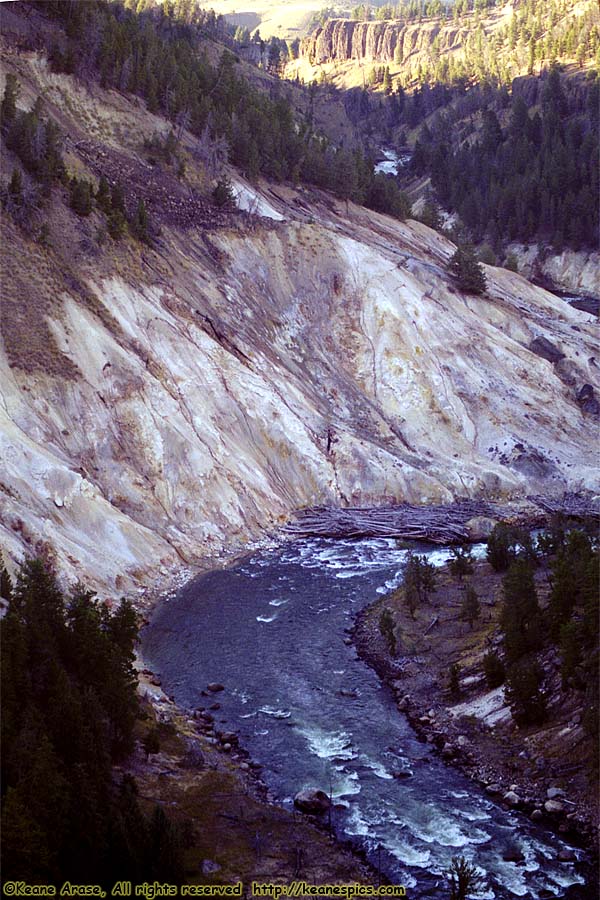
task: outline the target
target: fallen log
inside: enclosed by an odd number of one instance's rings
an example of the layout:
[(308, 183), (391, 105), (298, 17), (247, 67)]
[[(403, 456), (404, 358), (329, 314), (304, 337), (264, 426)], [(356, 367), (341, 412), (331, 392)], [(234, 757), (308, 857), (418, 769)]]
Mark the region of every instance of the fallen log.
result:
[(431, 622), (425, 631), (424, 630), (423, 636), (427, 635), (432, 628), (439, 622), (439, 617), (437, 614), (432, 620)]

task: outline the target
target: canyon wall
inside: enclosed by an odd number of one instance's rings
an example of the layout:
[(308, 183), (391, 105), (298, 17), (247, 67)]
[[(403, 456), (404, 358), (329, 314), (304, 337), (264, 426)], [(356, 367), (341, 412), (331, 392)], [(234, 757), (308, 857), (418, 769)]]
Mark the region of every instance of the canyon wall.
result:
[[(566, 490), (598, 490), (596, 400), (600, 385), (596, 321), (506, 269), (487, 267), (488, 295), (476, 298), (459, 292), (446, 269), (455, 245), (414, 220), (402, 223), (311, 190), (247, 185), (231, 170), (239, 202), (259, 215), (213, 216), (213, 224), (181, 225), (165, 222), (152, 247), (128, 240), (97, 245), (94, 218), (79, 220), (58, 196), (45, 209), (51, 235), (44, 245), (5, 218), (0, 249), (3, 264), (0, 357), (0, 547), (11, 564), (29, 554), (51, 557), (68, 584), (82, 580), (107, 597), (170, 581), (174, 572), (220, 561), (285, 523), (298, 508), (314, 505), (374, 505), (391, 502), (436, 503), (464, 496), (509, 500), (532, 494), (561, 495)], [(50, 73), (44, 60), (34, 54), (17, 64), (26, 104), (41, 91), (70, 139), (69, 166), (118, 166), (131, 183), (158, 176), (140, 155), (141, 140), (167, 125), (116, 92), (91, 91), (66, 77)]]
[(467, 33), (465, 28), (452, 23), (441, 26), (439, 22), (407, 23), (400, 21), (377, 21), (361, 22), (345, 19), (331, 19), (301, 42), (300, 54), (314, 65), (337, 61), (342, 62), (351, 60), (370, 62), (390, 63), (394, 61), (397, 48), (401, 45), (403, 58), (429, 47), (437, 37), (440, 52), (460, 47)]
[[(0, 490), (0, 542), (13, 558), (41, 550), (50, 552), (71, 581), (90, 578), (101, 592), (122, 591), (155, 581), (180, 566), (217, 558), (222, 549), (239, 552), (248, 541), (285, 522), (295, 509), (313, 504), (377, 504), (391, 501), (438, 502), (465, 495), (504, 499), (597, 486), (595, 423), (576, 400), (584, 383), (600, 389), (593, 319), (505, 270), (488, 268), (490, 296), (478, 299), (457, 293), (443, 270), (453, 245), (418, 223), (403, 224), (360, 210), (347, 217), (314, 208), (314, 225), (291, 218), (291, 208), (279, 207), (285, 221), (247, 234), (225, 230), (210, 237), (222, 261), (216, 269), (196, 236), (170, 238), (169, 255), (176, 269), (167, 283), (146, 273), (145, 281), (89, 276), (90, 289), (116, 320), (113, 328), (67, 293), (48, 323), (57, 345), (79, 374), (73, 378), (14, 369), (0, 350), (0, 452), (3, 462)], [(555, 365), (529, 348), (537, 337), (547, 339), (565, 356)]]

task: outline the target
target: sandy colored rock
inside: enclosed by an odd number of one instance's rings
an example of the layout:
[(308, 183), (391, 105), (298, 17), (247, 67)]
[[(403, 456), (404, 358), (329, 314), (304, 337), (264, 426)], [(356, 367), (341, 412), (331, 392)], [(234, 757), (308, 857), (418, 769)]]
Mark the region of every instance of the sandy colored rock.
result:
[[(17, 346), (0, 341), (0, 541), (10, 564), (38, 551), (53, 559), (67, 586), (83, 580), (105, 598), (172, 583), (172, 577), (238, 554), (286, 522), (295, 510), (309, 506), (379, 505), (393, 501), (428, 505), (466, 496), (504, 500), (598, 488), (595, 421), (577, 403), (577, 391), (588, 384), (598, 396), (600, 371), (588, 361), (600, 357), (594, 320), (510, 271), (487, 265), (488, 294), (478, 298), (458, 293), (445, 268), (456, 247), (440, 234), (415, 221), (401, 222), (315, 193), (309, 198), (284, 186), (251, 185), (232, 172), (240, 203), (261, 213), (251, 224), (209, 220), (193, 229), (170, 207), (159, 245), (122, 254), (68, 254), (77, 278), (68, 283), (56, 260), (48, 272), (57, 283), (44, 322), (54, 354), (48, 365), (26, 368), (31, 334)], [(124, 124), (139, 137), (154, 134), (159, 120), (115, 92), (89, 93), (72, 79), (52, 72), (38, 54), (24, 56), (19, 76), (25, 96), (47, 95), (47, 103), (60, 105), (61, 127), (68, 134), (70, 123), (92, 147), (98, 133), (113, 128), (111, 144), (100, 148), (133, 172), (135, 152), (117, 143)], [(561, 349), (572, 386), (528, 347), (539, 336)], [(18, 229), (10, 231), (8, 263), (28, 259), (28, 244)], [(384, 22), (365, 38), (365, 53), (381, 39), (382, 52), (393, 52)]]

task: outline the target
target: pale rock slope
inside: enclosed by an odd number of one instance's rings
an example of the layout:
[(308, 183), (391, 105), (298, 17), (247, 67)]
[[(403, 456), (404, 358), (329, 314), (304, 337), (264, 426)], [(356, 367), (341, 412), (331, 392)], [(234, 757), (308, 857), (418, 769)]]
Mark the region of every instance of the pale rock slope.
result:
[[(169, 251), (172, 279), (132, 283), (121, 276), (88, 282), (121, 327), (113, 330), (68, 294), (50, 324), (57, 343), (82, 374), (71, 381), (10, 368), (4, 351), (0, 355), (1, 543), (15, 559), (45, 543), (70, 581), (85, 577), (103, 594), (151, 583), (177, 566), (202, 563), (225, 549), (234, 553), (301, 507), (314, 504), (376, 504), (393, 500), (429, 503), (466, 495), (502, 498), (596, 487), (596, 424), (577, 404), (576, 393), (584, 383), (599, 387), (594, 320), (504, 269), (488, 268), (489, 297), (468, 297), (454, 290), (442, 266), (454, 247), (438, 234), (415, 222), (402, 223), (359, 209), (315, 207), (313, 220), (296, 213), (297, 204), (280, 193), (264, 198), (265, 208), (278, 209), (285, 220), (212, 233), (213, 261), (198, 234), (170, 235)], [(557, 367), (529, 350), (529, 343), (542, 335), (566, 354)]]
[[(201, 226), (166, 225), (153, 250), (126, 241), (90, 251), (80, 247), (85, 228), (58, 203), (52, 213), (52, 248), (43, 249), (8, 223), (4, 241), (0, 354), (0, 546), (10, 564), (32, 552), (52, 555), (66, 581), (84, 580), (104, 596), (169, 583), (172, 573), (232, 557), (286, 522), (297, 509), (311, 505), (374, 505), (404, 500), (424, 504), (465, 496), (510, 500), (532, 493), (559, 495), (566, 490), (597, 489), (597, 432), (592, 391), (600, 389), (596, 321), (508, 270), (487, 267), (488, 297), (465, 296), (456, 290), (444, 268), (455, 247), (437, 233), (414, 221), (402, 223), (315, 192), (250, 185), (230, 172), (239, 204), (254, 214), (227, 218), (210, 211)], [(68, 165), (81, 171), (96, 146), (106, 164), (134, 166), (143, 180), (151, 170), (139, 154), (141, 139), (168, 125), (117, 93), (85, 88), (66, 76), (53, 75), (39, 54), (8, 55), (8, 65), (18, 72), (26, 108), (40, 91), (67, 135)], [(554, 365), (528, 348), (542, 336), (564, 356)], [(586, 409), (576, 399), (585, 385)]]

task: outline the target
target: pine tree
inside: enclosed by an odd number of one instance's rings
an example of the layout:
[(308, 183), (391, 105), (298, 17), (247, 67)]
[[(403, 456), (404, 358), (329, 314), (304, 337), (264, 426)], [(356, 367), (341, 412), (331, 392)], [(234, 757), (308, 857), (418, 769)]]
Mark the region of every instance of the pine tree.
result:
[(387, 95), (391, 94), (392, 90), (392, 81), (389, 66), (386, 66), (384, 70), (383, 79), (383, 87), (384, 91)]
[[(0, 552), (0, 596), (6, 600), (10, 600), (12, 596), (13, 586), (12, 580), (4, 564), (4, 560)], [(13, 176), (14, 178), (14, 171)]]
[(448, 270), (454, 277), (459, 288), (466, 293), (478, 295), (485, 293), (486, 289), (486, 279), (485, 274), (478, 261), (472, 248), (467, 246), (457, 248), (448, 265)]
[(12, 125), (16, 117), (17, 110), (16, 105), (20, 88), (18, 80), (14, 74), (8, 73), (6, 77), (6, 83), (2, 101), (0, 105), (0, 126), (4, 132)]
[(20, 205), (23, 199), (23, 184), (21, 170), (15, 166), (12, 173), (11, 179), (8, 186), (8, 192), (13, 202)]
[(472, 586), (473, 585), (468, 585), (466, 591), (465, 597), (461, 606), (461, 618), (469, 623), (469, 624), (472, 629), (476, 619), (479, 618), (481, 611), (481, 606), (477, 594)]
[(394, 620), (390, 609), (386, 607), (381, 614), (379, 622), (379, 630), (383, 637), (387, 640), (390, 654), (394, 657), (396, 656), (397, 646)]
[(593, 553), (591, 541), (582, 531), (574, 530), (569, 533), (551, 566), (551, 589), (548, 613), (551, 632), (555, 638), (559, 636), (562, 626), (568, 622), (575, 607), (587, 601), (594, 592), (593, 560)]
[(426, 200), (426, 201), (419, 217), (421, 222), (432, 229), (441, 230), (442, 226), (442, 220), (436, 203), (430, 198)]
[(561, 668), (562, 686), (564, 690), (571, 684), (577, 687), (584, 686), (580, 679), (576, 678), (576, 674), (583, 661), (582, 654), (582, 638), (578, 624), (572, 620), (562, 625), (560, 632), (560, 640), (559, 645), (561, 657)]
[(124, 192), (121, 184), (117, 182), (111, 188), (111, 206), (112, 210), (120, 212), (124, 217), (126, 213)]
[(27, 797), (15, 787), (9, 787), (2, 805), (2, 827), (3, 873), (4, 879), (17, 879), (25, 875), (33, 881), (47, 879), (52, 873), (52, 854), (48, 844), (47, 834), (35, 818), (35, 814), (30, 808)]
[(145, 203), (143, 199), (140, 199), (137, 206), (136, 213), (132, 222), (132, 230), (135, 236), (140, 240), (148, 244), (150, 240), (149, 223), (149, 219)]
[(180, 834), (164, 817), (152, 837), (165, 840), (165, 847), (157, 847), (151, 840), (150, 827), (129, 788), (116, 793), (110, 764), (132, 749), (134, 721), (138, 707), (133, 655), (138, 623), (130, 604), (123, 602), (113, 616), (83, 587), (65, 599), (52, 572), (40, 560), (25, 562), (10, 593), (8, 610), (0, 625), (2, 641), (2, 775), (4, 794), (2, 821), (3, 837), (3, 874), (13, 878), (62, 883), (66, 878), (83, 884), (88, 877), (96, 884), (112, 878), (113, 866), (138, 878), (147, 876), (158, 852), (156, 871), (179, 877)]
[(116, 241), (120, 240), (125, 234), (127, 230), (127, 222), (123, 213), (118, 209), (113, 209), (107, 217), (107, 227), (109, 235)]
[(435, 581), (435, 569), (427, 560), (425, 556), (418, 556), (411, 553), (408, 558), (404, 572), (404, 588), (405, 602), (413, 619), (417, 608), (428, 600), (430, 593), (436, 590)]
[(180, 831), (177, 827), (166, 815), (162, 808), (157, 805), (151, 819), (149, 831), (149, 852), (146, 864), (147, 878), (154, 880), (166, 881), (175, 883), (183, 880), (182, 840)]
[(519, 543), (522, 537), (521, 530), (513, 527), (503, 522), (499, 522), (492, 530), (487, 541), (487, 560), (496, 572), (506, 571), (517, 556)]
[(110, 186), (105, 176), (101, 176), (95, 198), (97, 206), (103, 212), (108, 215), (112, 209), (111, 194)]
[(451, 558), (448, 563), (448, 567), (451, 573), (461, 581), (464, 575), (472, 574), (473, 570), (473, 559), (470, 550), (467, 546), (451, 547)]
[(160, 739), (158, 729), (154, 726), (145, 734), (143, 741), (143, 747), (146, 754), (146, 759), (148, 759), (150, 755), (156, 754), (160, 752)]
[(460, 670), (458, 665), (455, 663), (450, 666), (448, 680), (448, 687), (450, 694), (453, 698), (458, 698), (460, 695)]
[(218, 181), (212, 195), (214, 203), (220, 208), (231, 208), (235, 203), (231, 182), (225, 177)]
[(453, 857), (450, 869), (447, 873), (447, 877), (450, 883), (450, 900), (466, 900), (467, 895), (474, 894), (483, 887), (484, 879), (479, 875), (475, 866), (467, 861), (463, 856), (458, 857)]
[(519, 659), (523, 656), (540, 648), (543, 638), (542, 621), (531, 564), (523, 559), (517, 559), (511, 565), (503, 581), (503, 594), (504, 600), (500, 620), (504, 635), (504, 650), (509, 664)]
[(508, 670), (507, 679), (506, 697), (515, 721), (521, 726), (541, 724), (546, 719), (546, 706), (545, 697), (542, 691), (543, 673), (538, 663), (529, 659), (522, 659), (512, 665)]
[(83, 179), (73, 178), (71, 182), (70, 195), (70, 206), (78, 216), (83, 217), (89, 216), (92, 210), (92, 187), (90, 183)]
[(503, 684), (505, 680), (505, 668), (503, 663), (497, 653), (490, 651), (485, 656), (483, 660), (483, 668), (487, 684), (491, 690)]

